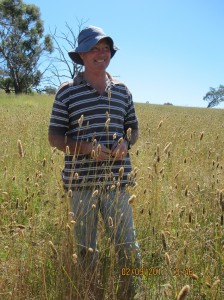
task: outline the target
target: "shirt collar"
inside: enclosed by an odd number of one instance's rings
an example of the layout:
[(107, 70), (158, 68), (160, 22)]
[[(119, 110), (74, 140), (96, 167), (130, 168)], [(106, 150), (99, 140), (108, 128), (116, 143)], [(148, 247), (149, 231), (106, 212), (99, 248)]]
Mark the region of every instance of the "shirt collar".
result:
[[(88, 84), (84, 78), (83, 73), (84, 72), (80, 72), (74, 77), (73, 81), (74, 85), (78, 85), (82, 83), (87, 84)], [(107, 72), (106, 72), (108, 80), (107, 86), (111, 85), (112, 84), (116, 84), (120, 83), (120, 82), (116, 80)]]

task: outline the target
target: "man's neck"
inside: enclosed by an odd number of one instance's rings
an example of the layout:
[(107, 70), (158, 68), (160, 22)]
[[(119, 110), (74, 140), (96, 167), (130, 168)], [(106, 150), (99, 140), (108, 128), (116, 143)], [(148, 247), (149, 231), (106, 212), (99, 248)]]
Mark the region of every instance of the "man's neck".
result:
[(92, 72), (84, 71), (83, 76), (86, 81), (102, 95), (105, 91), (107, 85), (108, 77), (106, 72)]

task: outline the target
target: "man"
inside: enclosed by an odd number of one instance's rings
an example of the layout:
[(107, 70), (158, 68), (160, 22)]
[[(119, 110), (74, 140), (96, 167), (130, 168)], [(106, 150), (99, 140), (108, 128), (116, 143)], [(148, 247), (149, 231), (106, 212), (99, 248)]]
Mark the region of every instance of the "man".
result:
[(49, 128), (49, 140), (50, 144), (65, 153), (65, 163), (62, 175), (64, 187), (69, 193), (71, 200), (71, 207), (74, 214), (75, 226), (75, 237), (77, 244), (77, 254), (85, 269), (94, 268), (98, 259), (97, 242), (97, 228), (99, 212), (100, 211), (111, 242), (114, 246), (118, 255), (120, 268), (129, 267), (137, 267), (139, 263), (139, 249), (135, 239), (131, 205), (128, 201), (130, 196), (127, 191), (127, 187), (134, 183), (135, 175), (131, 168), (130, 156), (128, 150), (138, 139), (138, 121), (136, 116), (131, 93), (125, 85), (113, 79), (106, 71), (111, 59), (118, 49), (114, 44), (112, 38), (106, 35), (101, 28), (91, 26), (82, 30), (78, 37), (78, 47), (68, 53), (73, 62), (84, 66), (84, 71), (79, 73), (72, 81), (64, 84), (59, 88), (54, 101)]

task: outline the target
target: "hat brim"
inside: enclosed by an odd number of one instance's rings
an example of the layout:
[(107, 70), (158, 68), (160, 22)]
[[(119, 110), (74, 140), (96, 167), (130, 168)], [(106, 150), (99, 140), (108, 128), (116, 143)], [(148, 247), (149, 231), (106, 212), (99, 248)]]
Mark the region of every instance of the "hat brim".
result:
[(85, 43), (83, 46), (82, 44), (76, 48), (68, 52), (68, 54), (72, 61), (77, 64), (84, 65), (83, 61), (79, 54), (80, 53), (87, 52), (91, 50), (99, 41), (103, 39), (107, 39), (109, 42), (111, 53), (111, 58), (113, 57), (118, 49), (114, 44), (112, 39), (110, 37), (106, 36), (101, 36), (103, 37), (98, 37), (93, 41), (92, 39), (91, 43)]

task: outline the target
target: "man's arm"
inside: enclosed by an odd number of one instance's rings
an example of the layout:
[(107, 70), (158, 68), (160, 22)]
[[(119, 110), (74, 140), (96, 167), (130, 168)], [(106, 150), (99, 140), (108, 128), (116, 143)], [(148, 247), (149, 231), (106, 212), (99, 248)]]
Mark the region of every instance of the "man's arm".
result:
[(134, 145), (137, 141), (139, 133), (138, 134), (138, 129), (133, 129), (129, 131), (124, 139), (119, 143), (119, 142), (113, 145), (115, 146), (112, 147), (112, 151), (111, 155), (115, 157), (116, 160), (120, 160), (125, 158), (128, 152), (128, 148), (129, 144)]
[(92, 154), (93, 149), (95, 152), (95, 156), (92, 157), (96, 159), (97, 160), (103, 160), (108, 159), (108, 158), (110, 154), (110, 150), (103, 145), (99, 144), (96, 143), (94, 146), (92, 142), (82, 141), (76, 141), (65, 135), (59, 134), (58, 134), (49, 130), (48, 138), (49, 142), (52, 147), (56, 147), (59, 150), (64, 152), (65, 154), (68, 150), (71, 155), (77, 155), (81, 154), (86, 155)]
[(127, 138), (129, 141), (131, 145), (133, 145), (137, 142), (139, 135), (139, 130), (137, 129), (133, 129), (131, 130), (130, 139), (128, 135)]
[(87, 154), (91, 153), (92, 147), (92, 143), (87, 142), (83, 141), (76, 141), (67, 136), (62, 134), (58, 134), (54, 132), (49, 131), (48, 135), (48, 139), (51, 146), (56, 148), (61, 151), (66, 152), (69, 150), (70, 153), (73, 154)]

